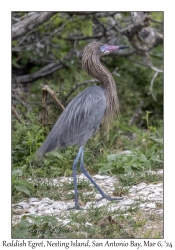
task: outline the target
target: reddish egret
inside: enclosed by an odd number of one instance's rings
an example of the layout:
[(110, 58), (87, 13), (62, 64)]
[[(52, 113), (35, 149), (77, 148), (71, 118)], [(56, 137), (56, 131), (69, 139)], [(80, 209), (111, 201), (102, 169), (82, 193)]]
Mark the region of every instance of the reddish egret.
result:
[(84, 167), (84, 146), (88, 140), (96, 131), (103, 119), (107, 126), (108, 125), (119, 108), (118, 104), (118, 100), (115, 82), (111, 74), (100, 62), (100, 58), (104, 55), (106, 55), (115, 50), (129, 48), (126, 46), (116, 46), (106, 45), (99, 42), (93, 42), (88, 44), (84, 51), (82, 58), (82, 68), (90, 75), (95, 78), (100, 82), (101, 86), (91, 86), (87, 88), (79, 94), (73, 99), (62, 113), (44, 142), (37, 152), (37, 155), (41, 157), (46, 153), (58, 148), (64, 148), (70, 145), (79, 145), (80, 147), (72, 168), (73, 168), (74, 187), (75, 195), (75, 209), (81, 209), (78, 202), (77, 181), (76, 174), (77, 164), (80, 158), (80, 170), (98, 190), (102, 197), (98, 201), (105, 198), (111, 201), (116, 200), (120, 200), (123, 198), (113, 198), (104, 193), (87, 172)]

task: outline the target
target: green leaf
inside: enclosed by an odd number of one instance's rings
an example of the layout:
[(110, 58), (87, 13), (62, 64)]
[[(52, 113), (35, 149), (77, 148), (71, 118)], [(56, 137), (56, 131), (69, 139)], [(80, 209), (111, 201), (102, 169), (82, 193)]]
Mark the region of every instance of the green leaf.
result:
[(37, 226), (41, 226), (40, 225), (42, 222), (42, 217), (40, 216), (36, 216), (36, 217), (32, 215), (24, 215), (26, 216), (22, 218), (27, 218), (27, 217), (31, 218), (33, 223)]
[(23, 175), (23, 171), (19, 169), (15, 170), (12, 171), (12, 176), (22, 176)]
[(146, 160), (144, 163), (144, 165), (148, 168), (152, 167), (151, 166), (151, 161), (150, 160)]
[(63, 158), (63, 156), (56, 151), (53, 151), (49, 153), (49, 156), (52, 156), (57, 157), (57, 158), (62, 160)]
[(58, 42), (59, 44), (59, 40), (56, 35), (54, 37), (53, 35), (52, 42), (57, 44)]
[(17, 191), (22, 192), (28, 195), (29, 197), (30, 195), (30, 191), (25, 187), (27, 186), (19, 185), (15, 185), (16, 190), (19, 190)]
[(45, 222), (49, 223), (53, 225), (57, 224), (58, 222), (55, 217), (47, 215), (45, 216), (43, 216), (43, 222)]
[(111, 154), (107, 156), (107, 161), (110, 162), (117, 160), (119, 157), (120, 159), (121, 154)]
[(128, 166), (124, 166), (125, 172), (133, 172), (132, 168), (130, 167), (132, 166), (126, 165)]
[(19, 150), (23, 149), (21, 146), (17, 145), (13, 148), (15, 149), (19, 149)]
[(18, 63), (16, 63), (13, 59), (12, 61), (12, 65), (17, 68), (19, 68), (20, 67)]
[(34, 186), (32, 184), (25, 180), (19, 180), (16, 182), (20, 185), (26, 186), (28, 188), (32, 190), (35, 190)]
[(31, 226), (31, 224), (28, 220), (24, 219), (24, 216), (23, 216), (21, 221), (20, 224), (21, 228), (29, 228), (27, 227)]
[(114, 166), (108, 165), (105, 166), (99, 169), (98, 174), (100, 174), (106, 172), (107, 172), (114, 169)]
[(139, 129), (135, 126), (129, 126), (121, 123), (120, 125), (119, 123), (119, 126), (122, 130), (131, 132), (138, 133), (139, 131)]
[(151, 157), (151, 160), (155, 162), (158, 162), (163, 163), (163, 160), (160, 159), (156, 157)]
[(163, 144), (163, 138), (160, 138), (148, 137), (154, 141), (159, 142), (157, 143)]
[(142, 153), (139, 157), (139, 159), (141, 162), (145, 162), (147, 159), (147, 157), (143, 154)]
[(138, 170), (140, 171), (141, 169), (141, 165), (137, 163), (133, 163), (132, 166), (133, 169)]
[(62, 22), (62, 19), (61, 18), (57, 16), (58, 17), (54, 17), (53, 19), (53, 23), (56, 27), (57, 26)]
[(151, 15), (153, 18), (154, 19), (157, 21), (162, 21), (163, 19), (163, 12), (161, 11), (162, 12), (157, 11), (156, 12), (152, 12)]
[(84, 36), (88, 36), (91, 37), (92, 35), (92, 23), (93, 22), (89, 21), (85, 23), (83, 23), (82, 35), (83, 34)]

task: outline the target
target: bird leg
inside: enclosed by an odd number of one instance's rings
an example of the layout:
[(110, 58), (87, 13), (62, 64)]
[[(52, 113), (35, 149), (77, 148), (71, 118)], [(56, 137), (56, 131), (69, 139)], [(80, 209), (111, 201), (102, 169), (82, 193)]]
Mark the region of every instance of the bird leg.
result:
[(75, 207), (69, 208), (68, 209), (68, 210), (75, 209), (79, 210), (83, 209), (79, 206), (78, 199), (77, 184), (76, 172), (77, 168), (77, 164), (80, 157), (82, 151), (81, 147), (80, 147), (77, 155), (72, 167), (73, 171), (74, 186), (75, 196)]
[(81, 155), (80, 165), (80, 169), (81, 171), (89, 180), (97, 189), (102, 196), (102, 197), (97, 200), (98, 201), (103, 200), (101, 199), (106, 199), (110, 201), (118, 201), (123, 199), (122, 197), (118, 198), (113, 198), (105, 194), (96, 183), (87, 172), (84, 167), (84, 146), (81, 146), (79, 149), (78, 153), (72, 167), (73, 171), (74, 184), (75, 198), (75, 206), (71, 208), (66, 209), (69, 210), (74, 209), (78, 210), (82, 210), (83, 208), (80, 207), (78, 201), (77, 183), (76, 173), (78, 161)]
[(99, 201), (103, 199), (106, 199), (110, 201), (118, 201), (123, 199), (122, 197), (118, 198), (113, 198), (105, 194), (101, 189), (91, 177), (87, 172), (84, 167), (84, 149), (82, 145), (79, 150), (80, 154), (81, 152), (80, 168), (81, 171), (89, 180), (97, 189), (102, 196), (99, 200), (98, 198), (97, 201)]

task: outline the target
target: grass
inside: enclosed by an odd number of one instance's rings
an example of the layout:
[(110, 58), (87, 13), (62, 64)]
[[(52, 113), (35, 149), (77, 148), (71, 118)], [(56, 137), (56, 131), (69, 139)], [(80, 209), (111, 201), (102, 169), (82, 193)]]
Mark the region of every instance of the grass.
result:
[[(20, 223), (13, 227), (13, 237), (18, 238), (162, 238), (162, 218), (154, 214), (144, 213), (138, 208), (139, 203), (138, 203), (129, 208), (123, 211), (119, 209), (112, 212), (108, 210), (108, 206), (104, 206), (99, 208), (94, 208), (77, 212), (72, 210), (66, 217), (70, 222), (65, 225), (57, 221), (54, 216), (24, 216)], [(59, 219), (65, 219), (65, 215), (61, 215)], [(30, 222), (26, 219), (30, 217)]]
[(150, 173), (146, 171), (145, 172), (139, 173), (129, 173), (122, 175), (119, 176), (119, 178), (123, 186), (129, 186), (136, 185), (142, 182), (145, 182), (146, 184), (155, 183), (161, 182), (163, 179), (164, 178), (160, 175), (156, 173), (154, 174), (155, 173)]

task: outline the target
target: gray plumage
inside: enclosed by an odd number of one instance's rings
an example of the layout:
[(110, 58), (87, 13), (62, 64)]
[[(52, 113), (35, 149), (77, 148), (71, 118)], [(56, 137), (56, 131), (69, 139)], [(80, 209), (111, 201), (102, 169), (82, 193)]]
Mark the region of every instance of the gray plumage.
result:
[(76, 144), (80, 146), (85, 144), (88, 140), (94, 133), (99, 126), (103, 118), (105, 112), (106, 106), (106, 101), (104, 89), (98, 86), (91, 86), (84, 90), (71, 101), (61, 115), (53, 127), (51, 131), (46, 139), (38, 151), (38, 156), (42, 157), (46, 153), (51, 151), (58, 147), (60, 148), (64, 148), (67, 146), (75, 145)]

